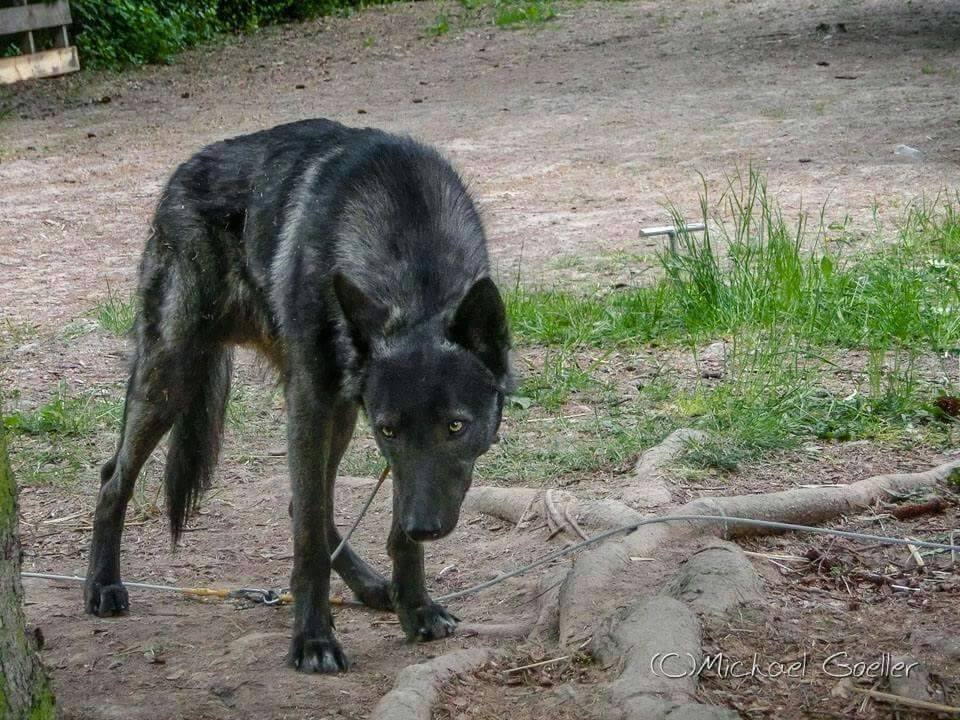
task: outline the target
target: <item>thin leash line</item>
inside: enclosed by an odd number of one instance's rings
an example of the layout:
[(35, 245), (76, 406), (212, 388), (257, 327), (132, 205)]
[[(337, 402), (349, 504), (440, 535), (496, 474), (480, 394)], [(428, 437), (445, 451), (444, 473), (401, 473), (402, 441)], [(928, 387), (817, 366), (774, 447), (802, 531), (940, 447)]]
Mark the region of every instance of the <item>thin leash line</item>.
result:
[[(283, 590), (279, 591), (262, 588), (232, 588), (184, 587), (154, 584), (133, 581), (129, 582), (124, 581), (123, 586), (128, 587), (149, 590), (173, 592), (195, 597), (211, 597), (223, 599), (231, 599), (244, 598), (267, 605), (275, 605), (290, 601), (292, 597)], [(21, 571), (21, 578), (31, 578), (55, 581), (64, 581), (80, 583), (86, 583), (85, 578), (77, 576)], [(337, 602), (334, 604), (349, 604), (351, 603)]]
[[(192, 588), (160, 585), (138, 582), (131, 582), (123, 581), (124, 586), (143, 589), (163, 591), (175, 591), (187, 594), (194, 590), (201, 590), (201, 588)], [(58, 581), (74, 581), (85, 582), (85, 579), (78, 576), (62, 575), (30, 572), (22, 571), (20, 577), (44, 579)]]
[[(960, 545), (899, 538), (773, 521), (718, 515), (694, 515), (673, 515), (650, 518), (608, 530), (586, 540), (550, 553), (533, 562), (466, 589), (437, 597), (435, 601), (444, 602), (470, 596), (549, 563), (555, 560), (619, 534), (629, 534), (644, 526), (679, 521), (693, 521), (722, 523), (726, 525), (742, 525), (848, 538), (857, 541), (940, 550), (960, 553)], [(288, 593), (261, 589), (222, 590), (203, 588), (185, 588), (134, 582), (123, 583), (129, 587), (166, 591), (173, 591), (189, 595), (228, 597), (254, 596), (260, 593), (265, 604), (279, 604), (288, 600)], [(83, 583), (86, 579), (76, 576), (56, 575), (43, 573), (21, 572), (21, 577), (78, 582)], [(337, 604), (355, 605), (351, 602), (345, 601)]]
[(531, 563), (464, 590), (455, 592), (436, 598), (437, 601), (448, 601), (475, 594), (504, 581), (523, 574), (578, 550), (598, 543), (620, 533), (629, 534), (644, 526), (675, 521), (706, 521), (794, 531), (842, 537), (865, 542), (875, 542), (883, 544), (920, 547), (948, 551), (952, 553), (960, 552), (960, 546), (949, 544), (912, 540), (788, 523), (730, 516), (692, 514), (694, 515), (675, 515), (650, 518), (608, 530), (586, 540), (553, 552)]
[(352, 526), (331, 555), (331, 562), (335, 561), (343, 550), (354, 533), (368, 510), (379, 490), (389, 475), (391, 468), (388, 463), (381, 472), (375, 486)]

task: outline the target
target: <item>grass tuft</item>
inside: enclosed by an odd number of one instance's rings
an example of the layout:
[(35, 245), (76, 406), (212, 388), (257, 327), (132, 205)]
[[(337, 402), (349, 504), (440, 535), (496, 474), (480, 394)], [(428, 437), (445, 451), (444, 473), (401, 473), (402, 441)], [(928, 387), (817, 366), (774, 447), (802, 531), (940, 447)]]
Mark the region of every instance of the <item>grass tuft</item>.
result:
[(93, 308), (93, 314), (100, 326), (105, 330), (118, 337), (125, 336), (132, 330), (137, 310), (135, 299), (127, 298), (109, 288), (109, 285), (107, 298)]
[(852, 242), (843, 225), (808, 232), (805, 218), (789, 225), (769, 198), (762, 178), (752, 171), (745, 185), (731, 187), (721, 200), (729, 219), (711, 218), (705, 195), (702, 199), (704, 219), (710, 223), (704, 235), (680, 234), (678, 250), (659, 253), (657, 265), (662, 278), (652, 285), (583, 295), (565, 291), (517, 289), (505, 298), (513, 330), (520, 343), (566, 346), (634, 346), (651, 341), (679, 343), (751, 330), (785, 332), (815, 344), (848, 347), (891, 347), (960, 350), (960, 200), (911, 206), (893, 244), (843, 253)]
[(30, 435), (45, 435), (59, 437), (73, 437), (86, 435), (106, 426), (116, 426), (119, 422), (122, 408), (119, 403), (103, 399), (92, 393), (71, 394), (66, 383), (61, 382), (52, 398), (45, 404), (31, 411), (16, 411), (3, 417), (3, 425), (9, 432)]
[(463, 24), (478, 20), (485, 23), (492, 23), (498, 27), (511, 29), (536, 26), (547, 22), (556, 17), (556, 11), (552, 2), (548, 0), (459, 0), (460, 14), (452, 15), (444, 11), (437, 15), (435, 23), (425, 29), (430, 36), (438, 37), (447, 34), (451, 28), (451, 22), (455, 20)]
[(62, 484), (65, 478), (69, 481), (77, 477), (105, 454), (105, 446), (101, 448), (102, 431), (118, 427), (122, 413), (122, 404), (111, 397), (92, 392), (72, 393), (66, 383), (61, 382), (52, 398), (42, 405), (32, 410), (17, 410), (2, 416), (2, 432), (9, 432), (12, 446), (11, 459), (18, 478), (23, 484)]
[(543, 0), (495, 0), (493, 5), (494, 13), (494, 23), (499, 27), (522, 27), (540, 24), (552, 19), (557, 15), (552, 4)]

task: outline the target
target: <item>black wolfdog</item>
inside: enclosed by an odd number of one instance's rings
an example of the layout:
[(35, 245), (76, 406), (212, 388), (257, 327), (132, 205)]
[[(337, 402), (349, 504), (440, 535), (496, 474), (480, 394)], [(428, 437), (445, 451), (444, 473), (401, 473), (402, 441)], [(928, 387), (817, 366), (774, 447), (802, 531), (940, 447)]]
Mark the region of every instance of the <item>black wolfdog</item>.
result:
[(408, 138), (311, 119), (209, 145), (175, 171), (159, 202), (141, 264), (136, 342), (118, 451), (103, 467), (85, 590), (86, 611), (103, 616), (126, 612), (129, 600), (120, 578), (120, 547), (125, 511), (140, 469), (162, 436), (171, 429), (165, 472), (166, 497), (174, 542), (207, 483), (218, 454), (230, 381), (232, 345), (254, 344), (277, 366), (285, 389), (294, 548), (295, 627), (288, 660), (301, 671), (336, 672), (348, 666), (335, 636), (329, 602), (330, 554), (340, 541), (331, 506), (338, 465), (352, 435), (359, 407), (363, 407), (395, 478), (393, 522), (389, 538), (394, 577), (388, 583), (347, 547), (331, 565), (363, 602), (372, 607), (395, 610), (408, 637), (427, 641), (452, 634), (457, 619), (431, 600), (425, 588), (422, 541), (442, 538), (455, 528), (476, 459), (494, 442), (511, 378), (508, 331), (503, 303), (489, 273), (485, 234), (475, 206), (458, 175), (437, 152)]

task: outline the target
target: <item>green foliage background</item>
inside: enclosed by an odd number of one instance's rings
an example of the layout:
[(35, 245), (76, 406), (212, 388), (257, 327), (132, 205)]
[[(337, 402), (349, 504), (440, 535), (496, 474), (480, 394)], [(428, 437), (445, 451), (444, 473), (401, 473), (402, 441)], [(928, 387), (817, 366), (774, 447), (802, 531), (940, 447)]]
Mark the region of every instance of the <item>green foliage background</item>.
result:
[(70, 0), (74, 22), (73, 33), (84, 67), (114, 69), (132, 65), (167, 62), (178, 52), (222, 32), (249, 32), (266, 25), (300, 20), (337, 11), (348, 10), (361, 4), (362, 0), (196, 0), (192, 2), (173, 0)]

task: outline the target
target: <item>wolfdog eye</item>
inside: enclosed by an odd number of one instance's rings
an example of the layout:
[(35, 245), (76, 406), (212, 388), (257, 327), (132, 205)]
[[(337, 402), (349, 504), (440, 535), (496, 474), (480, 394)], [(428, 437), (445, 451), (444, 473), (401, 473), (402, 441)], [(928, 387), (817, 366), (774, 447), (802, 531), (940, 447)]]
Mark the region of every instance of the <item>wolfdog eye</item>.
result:
[(387, 438), (392, 438), (395, 436), (395, 432), (393, 428), (388, 426), (381, 426), (379, 429), (382, 435)]
[(460, 432), (464, 429), (464, 422), (459, 420), (455, 420), (450, 422), (448, 426), (449, 431), (452, 435)]

